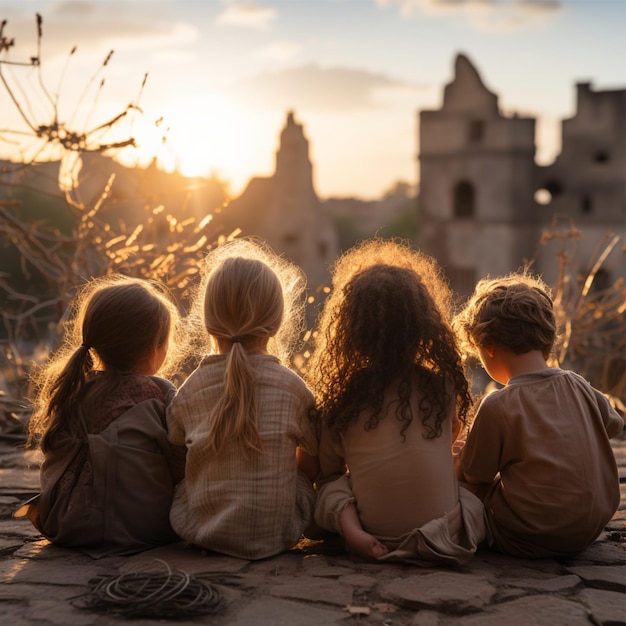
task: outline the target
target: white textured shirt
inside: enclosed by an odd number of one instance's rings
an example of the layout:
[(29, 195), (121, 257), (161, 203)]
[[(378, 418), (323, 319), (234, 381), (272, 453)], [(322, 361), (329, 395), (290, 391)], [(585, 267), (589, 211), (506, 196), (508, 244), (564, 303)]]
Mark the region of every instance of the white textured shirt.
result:
[(310, 521), (314, 499), (313, 487), (298, 473), (296, 461), (296, 445), (312, 456), (317, 456), (317, 441), (308, 415), (313, 403), (313, 395), (301, 378), (269, 354), (249, 356), (257, 378), (257, 424), (264, 451), (245, 457), (237, 443), (228, 443), (216, 458), (205, 452), (211, 410), (223, 392), (226, 355), (213, 355), (206, 358), (181, 387), (168, 408), (167, 417), (170, 442), (187, 445), (187, 462), (184, 480), (177, 487), (170, 515), (172, 526), (181, 538), (208, 549), (243, 558), (256, 559), (273, 555), (294, 546)]

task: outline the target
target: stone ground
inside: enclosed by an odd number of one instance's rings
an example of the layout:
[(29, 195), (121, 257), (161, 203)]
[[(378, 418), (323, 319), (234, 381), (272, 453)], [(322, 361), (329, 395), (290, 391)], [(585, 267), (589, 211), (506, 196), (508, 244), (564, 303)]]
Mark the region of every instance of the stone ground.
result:
[(438, 626), (458, 625), (469, 626), (569, 626), (626, 624), (626, 437), (613, 441), (619, 467), (622, 492), (621, 507), (598, 540), (575, 558), (532, 561), (504, 556), (484, 549), (465, 567), (424, 569), (414, 566), (370, 563), (345, 553), (340, 542), (306, 542), (277, 557), (253, 562), (197, 551), (181, 543), (130, 557), (110, 557), (98, 560), (48, 544), (27, 521), (11, 519), (16, 506), (37, 491), (38, 481), (35, 457), (1, 437), (0, 448), (0, 623), (15, 626), (29, 625), (81, 626), (132, 623), (138, 626), (162, 624), (169, 620), (121, 618), (75, 607), (76, 597), (89, 591), (88, 582), (95, 577), (158, 570), (166, 561), (172, 569), (203, 577), (221, 592), (226, 604), (216, 615), (177, 620), (176, 624), (204, 624), (224, 626), (321, 626), (325, 625)]

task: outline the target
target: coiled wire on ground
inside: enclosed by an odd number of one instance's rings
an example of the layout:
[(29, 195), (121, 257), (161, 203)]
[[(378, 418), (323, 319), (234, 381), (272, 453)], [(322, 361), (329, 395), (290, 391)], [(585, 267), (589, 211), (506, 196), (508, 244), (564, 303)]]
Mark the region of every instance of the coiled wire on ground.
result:
[(218, 588), (187, 573), (178, 570), (174, 571), (165, 563), (167, 573), (136, 572), (110, 576), (99, 576), (89, 581), (91, 588), (87, 593), (75, 597), (73, 604), (82, 609), (128, 617), (181, 618), (218, 613), (224, 607), (224, 600)]

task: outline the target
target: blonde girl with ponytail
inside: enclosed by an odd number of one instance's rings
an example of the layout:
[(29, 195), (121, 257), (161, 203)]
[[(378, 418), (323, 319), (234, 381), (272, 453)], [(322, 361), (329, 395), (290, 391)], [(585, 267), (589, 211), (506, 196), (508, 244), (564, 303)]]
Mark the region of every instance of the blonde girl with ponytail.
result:
[(317, 474), (317, 442), (309, 416), (314, 397), (301, 378), (288, 367), (303, 324), (305, 280), (301, 271), (258, 241), (241, 239), (218, 247), (208, 255), (201, 286), (189, 316), (190, 336), (205, 355), (196, 369), (181, 387), (167, 412), (170, 442), (187, 446), (187, 462), (184, 480), (176, 492), (171, 513), (172, 526), (183, 539), (204, 548), (247, 559), (265, 558), (290, 548), (298, 541), (311, 520), (315, 496), (312, 484)]

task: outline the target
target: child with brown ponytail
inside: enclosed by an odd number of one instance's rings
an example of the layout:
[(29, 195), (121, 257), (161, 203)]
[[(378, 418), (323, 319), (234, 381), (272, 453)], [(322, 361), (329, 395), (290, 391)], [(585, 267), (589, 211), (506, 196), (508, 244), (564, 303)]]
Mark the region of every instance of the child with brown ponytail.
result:
[(31, 442), (39, 446), (44, 456), (40, 474), (42, 492), (18, 511), (15, 516), (27, 516), (52, 543), (83, 550), (95, 558), (111, 554), (129, 554), (178, 540), (169, 523), (169, 512), (175, 484), (183, 477), (185, 448), (173, 446), (167, 439), (165, 409), (175, 392), (174, 384), (154, 374), (175, 366), (175, 349), (167, 349), (180, 343), (172, 339), (179, 326), (179, 312), (162, 287), (155, 283), (121, 276), (110, 276), (87, 283), (73, 303), (76, 314), (67, 325), (64, 345), (46, 361), (35, 377), (37, 393), (29, 426)]

